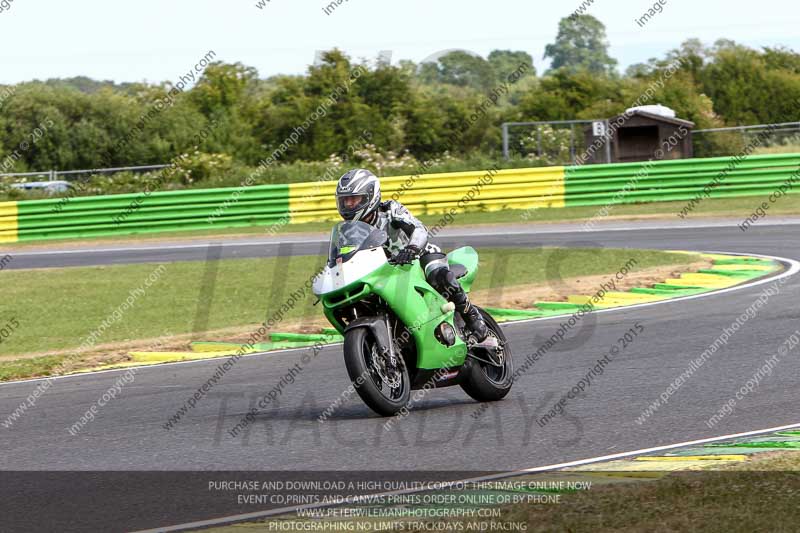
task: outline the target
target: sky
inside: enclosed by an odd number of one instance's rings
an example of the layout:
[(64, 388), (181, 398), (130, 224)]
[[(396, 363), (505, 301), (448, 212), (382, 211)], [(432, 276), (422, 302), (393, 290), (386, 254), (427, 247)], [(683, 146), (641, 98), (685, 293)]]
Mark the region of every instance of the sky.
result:
[(327, 14), (323, 8), (333, 0), (134, 0), (0, 0), (0, 83), (83, 75), (99, 80), (160, 82), (176, 80), (212, 49), (220, 61), (242, 63), (256, 68), (261, 76), (303, 73), (319, 51), (337, 47), (355, 58), (376, 58), (381, 51), (390, 51), (393, 64), (404, 58), (418, 62), (447, 49), (463, 49), (485, 56), (493, 49), (523, 50), (531, 53), (539, 73), (548, 65), (542, 58), (544, 47), (556, 37), (558, 21), (585, 3), (591, 3), (587, 11), (601, 20), (608, 29), (611, 56), (619, 60), (621, 68), (662, 55), (687, 38), (696, 37), (709, 44), (722, 37), (754, 47), (784, 45), (800, 52), (800, 9), (790, 0), (762, 0), (757, 2), (738, 0), (662, 0), (662, 11), (641, 28), (635, 21), (654, 5), (654, 0), (567, 0), (543, 2), (532, 0), (344, 0)]

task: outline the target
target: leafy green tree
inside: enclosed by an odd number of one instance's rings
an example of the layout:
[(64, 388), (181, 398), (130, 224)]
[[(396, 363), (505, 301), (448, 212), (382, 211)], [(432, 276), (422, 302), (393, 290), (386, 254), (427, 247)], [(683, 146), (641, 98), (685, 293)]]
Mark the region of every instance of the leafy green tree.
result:
[[(620, 81), (615, 78), (594, 75), (587, 70), (572, 71), (568, 69), (559, 69), (542, 78), (538, 86), (522, 98), (519, 105), (521, 113), (525, 120), (566, 120), (575, 119), (591, 106), (598, 102), (607, 100), (621, 102), (620, 91)], [(587, 118), (599, 118), (595, 115)]]
[(220, 62), (214, 62), (207, 66), (197, 84), (191, 91), (192, 99), (199, 110), (208, 116), (212, 116), (218, 111), (235, 107), (240, 103), (247, 88), (257, 77), (257, 72), (254, 68), (245, 66), (240, 63), (228, 64)]
[(774, 70), (784, 70), (796, 74), (800, 74), (800, 55), (792, 50), (785, 47), (777, 47), (773, 48), (767, 47), (764, 50), (763, 55), (767, 68)]
[[(229, 184), (243, 165), (253, 165), (281, 147), (285, 148), (279, 163), (304, 162), (269, 170), (263, 179), (278, 183), (285, 172), (299, 180), (305, 172), (324, 170), (329, 155), (342, 154), (367, 130), (371, 136), (369, 152), (396, 163), (399, 159), (410, 160), (407, 152), (420, 160), (457, 158), (483, 161), (496, 154), (500, 144), (499, 125), (504, 121), (608, 118), (629, 108), (642, 94), (653, 93), (647, 103), (660, 103), (675, 109), (679, 117), (694, 121), (699, 128), (800, 120), (800, 54), (783, 47), (752, 49), (723, 38), (710, 46), (691, 38), (663, 56), (630, 67), (624, 76), (615, 75), (615, 61), (608, 57), (605, 30), (599, 21), (588, 15), (560, 21), (558, 39), (546, 49), (554, 68), (537, 78), (530, 55), (524, 51), (494, 50), (484, 59), (465, 52), (451, 52), (435, 61), (417, 65), (407, 60), (394, 67), (384, 63), (371, 67), (357, 64), (338, 49), (324, 53), (321, 62), (300, 75), (281, 75), (259, 80), (256, 70), (241, 64), (210, 64), (194, 88), (172, 95), (170, 104), (162, 105), (172, 86), (168, 83), (115, 83), (80, 77), (19, 84), (1, 93), (0, 142), (4, 156), (19, 150), (20, 158), (12, 170), (78, 169), (166, 162), (181, 153), (194, 153), (207, 171), (191, 173), (207, 184)], [(522, 64), (529, 67), (500, 100), (487, 104), (487, 95)], [(43, 123), (47, 129), (26, 149), (18, 150)], [(121, 181), (133, 191), (141, 175), (130, 174)], [(205, 130), (211, 134), (198, 142), (198, 132)], [(666, 73), (679, 58), (680, 69)]]
[[(257, 143), (250, 133), (253, 127), (252, 112), (254, 108), (254, 94), (257, 88), (257, 70), (239, 63), (228, 64), (221, 62), (214, 62), (207, 66), (197, 84), (187, 94), (190, 104), (206, 118), (195, 125), (194, 132), (200, 131), (208, 120), (215, 123), (210, 139), (203, 141), (205, 151), (229, 153), (243, 159), (251, 156), (257, 148)], [(186, 115), (191, 112), (182, 105), (176, 105), (174, 112)], [(184, 138), (180, 138), (178, 146), (185, 146)]]
[(452, 51), (442, 56), (435, 62), (427, 62), (422, 64), (421, 77), (428, 83), (436, 83), (453, 85), (463, 87), (469, 87), (484, 92), (491, 90), (495, 82), (495, 72), (492, 65), (486, 60), (479, 56), (463, 51)]
[(674, 110), (679, 118), (694, 122), (699, 129), (720, 127), (724, 125), (714, 111), (712, 101), (709, 97), (699, 91), (690, 72), (678, 70), (667, 80), (660, 71), (654, 72), (649, 78), (638, 80), (631, 80), (626, 83), (623, 90), (623, 101), (627, 103), (626, 108), (628, 107), (650, 89), (656, 89), (647, 104), (661, 104)]
[(625, 72), (625, 78), (643, 78), (649, 76), (653, 71), (653, 67), (652, 62), (656, 60), (652, 59), (651, 58), (651, 62), (645, 63), (636, 63), (628, 66)]
[(767, 70), (763, 60), (755, 50), (744, 50), (727, 47), (715, 48), (713, 59), (701, 74), (701, 81), (704, 91), (713, 100), (716, 111), (726, 118), (731, 125), (757, 124), (763, 120), (765, 112), (772, 104), (767, 97), (766, 84)]
[(694, 78), (697, 79), (711, 53), (711, 52), (699, 39), (691, 38), (685, 41), (677, 48), (669, 51), (664, 58), (651, 58), (647, 63), (639, 63), (629, 66), (626, 70), (625, 76), (629, 78), (646, 78), (657, 72), (678, 62), (680, 63), (680, 70), (691, 73)]
[(488, 57), (488, 61), (494, 72), (494, 78), (495, 82), (500, 83), (507, 81), (509, 76), (522, 66), (523, 64), (525, 68), (519, 79), (530, 77), (535, 77), (536, 73), (532, 57), (529, 53), (522, 51), (500, 50), (493, 50)]
[(576, 70), (583, 69), (595, 74), (612, 74), (615, 70), (617, 61), (609, 56), (607, 39), (605, 26), (595, 17), (586, 14), (575, 17), (564, 17), (559, 23), (558, 33), (555, 42), (546, 46), (544, 57), (551, 58), (551, 69), (555, 70), (560, 69)]
[(133, 83), (125, 83), (117, 84), (109, 80), (102, 81), (94, 80), (85, 76), (78, 76), (74, 77), (59, 79), (48, 79), (45, 84), (55, 87), (64, 87), (74, 89), (84, 93), (91, 94), (99, 92), (102, 88), (108, 88), (120, 91), (125, 91), (137, 85)]
[(668, 53), (664, 63), (669, 64), (679, 60), (681, 63), (682, 70), (687, 71), (697, 80), (705, 65), (710, 53), (707, 47), (698, 38), (691, 38), (683, 42), (678, 49)]
[(302, 78), (286, 78), (279, 80), (277, 86), (268, 96), (269, 101), (262, 104), (255, 120), (254, 132), (262, 148), (261, 158), (283, 146), (288, 148), (281, 156), (281, 161), (306, 160), (325, 160), (330, 154), (341, 153), (363, 130), (384, 129), (387, 121), (380, 114), (377, 107), (365, 105), (357, 89), (360, 79), (349, 59), (339, 51), (335, 50), (324, 54), (320, 64), (309, 68), (308, 75)]
[(352, 89), (359, 97), (361, 102), (375, 112), (379, 118), (369, 128), (372, 134), (372, 143), (396, 151), (405, 150), (406, 125), (414, 91), (409, 70), (402, 67), (393, 67), (386, 64), (379, 64), (375, 69), (365, 72), (354, 85)]

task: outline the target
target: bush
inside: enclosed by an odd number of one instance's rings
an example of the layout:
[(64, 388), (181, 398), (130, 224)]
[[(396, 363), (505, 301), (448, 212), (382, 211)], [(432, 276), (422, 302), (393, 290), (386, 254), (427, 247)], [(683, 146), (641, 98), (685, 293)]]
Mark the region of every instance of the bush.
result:
[[(259, 169), (235, 164), (224, 154), (200, 154), (193, 157), (163, 178), (160, 171), (153, 171), (136, 173), (128, 171), (111, 174), (97, 174), (82, 178), (82, 196), (133, 193), (143, 190), (145, 182), (158, 181), (158, 190), (177, 190), (181, 189), (239, 187)], [(400, 156), (391, 152), (379, 153), (372, 147), (356, 152), (351, 159), (332, 154), (326, 161), (308, 162), (301, 161), (269, 167), (258, 174), (255, 185), (297, 183), (336, 179), (350, 168), (365, 167), (383, 177), (409, 175), (420, 171), (422, 163), (408, 154)], [(491, 168), (524, 168), (544, 165), (548, 162), (519, 157), (506, 161), (479, 154), (464, 158), (457, 158), (447, 154), (425, 161), (428, 169), (423, 173), (439, 173), (483, 170)], [(24, 200), (40, 198), (57, 198), (58, 195), (49, 196), (34, 192), (25, 192), (0, 185), (0, 200)]]
[(233, 167), (233, 159), (230, 155), (217, 153), (212, 154), (201, 152), (196, 150), (192, 153), (178, 158), (177, 163), (177, 167), (171, 175), (177, 176), (183, 185), (189, 185), (202, 182), (209, 180), (212, 176), (225, 175), (229, 174)]
[[(525, 159), (535, 163), (535, 166), (567, 164), (571, 164), (570, 141), (571, 133), (569, 128), (560, 128), (556, 129), (551, 126), (547, 125), (540, 127), (538, 132), (534, 131), (520, 140), (520, 150), (524, 155)], [(577, 142), (583, 131), (579, 129), (575, 133)]]

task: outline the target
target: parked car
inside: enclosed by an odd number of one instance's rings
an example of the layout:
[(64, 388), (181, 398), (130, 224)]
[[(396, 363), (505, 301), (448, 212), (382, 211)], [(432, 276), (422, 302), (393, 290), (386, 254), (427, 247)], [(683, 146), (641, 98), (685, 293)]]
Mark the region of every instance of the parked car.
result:
[(10, 186), (17, 189), (28, 190), (41, 190), (46, 192), (49, 194), (63, 193), (68, 191), (72, 187), (69, 182), (61, 180), (57, 180), (53, 181), (41, 181), (11, 184)]

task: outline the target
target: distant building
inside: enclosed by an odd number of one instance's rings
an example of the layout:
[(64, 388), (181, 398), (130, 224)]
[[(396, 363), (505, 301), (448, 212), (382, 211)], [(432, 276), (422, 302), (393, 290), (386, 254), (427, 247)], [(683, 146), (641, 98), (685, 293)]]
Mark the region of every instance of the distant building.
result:
[[(660, 104), (627, 109), (626, 113), (608, 119), (609, 129), (606, 133), (610, 147), (610, 162), (633, 162), (653, 160), (685, 159), (693, 157), (692, 138), (693, 122), (676, 118), (674, 111)], [(602, 149), (597, 150), (590, 154), (585, 163), (606, 163), (606, 149), (604, 140)], [(597, 129), (590, 126), (585, 129), (586, 146), (590, 146), (598, 140)]]

